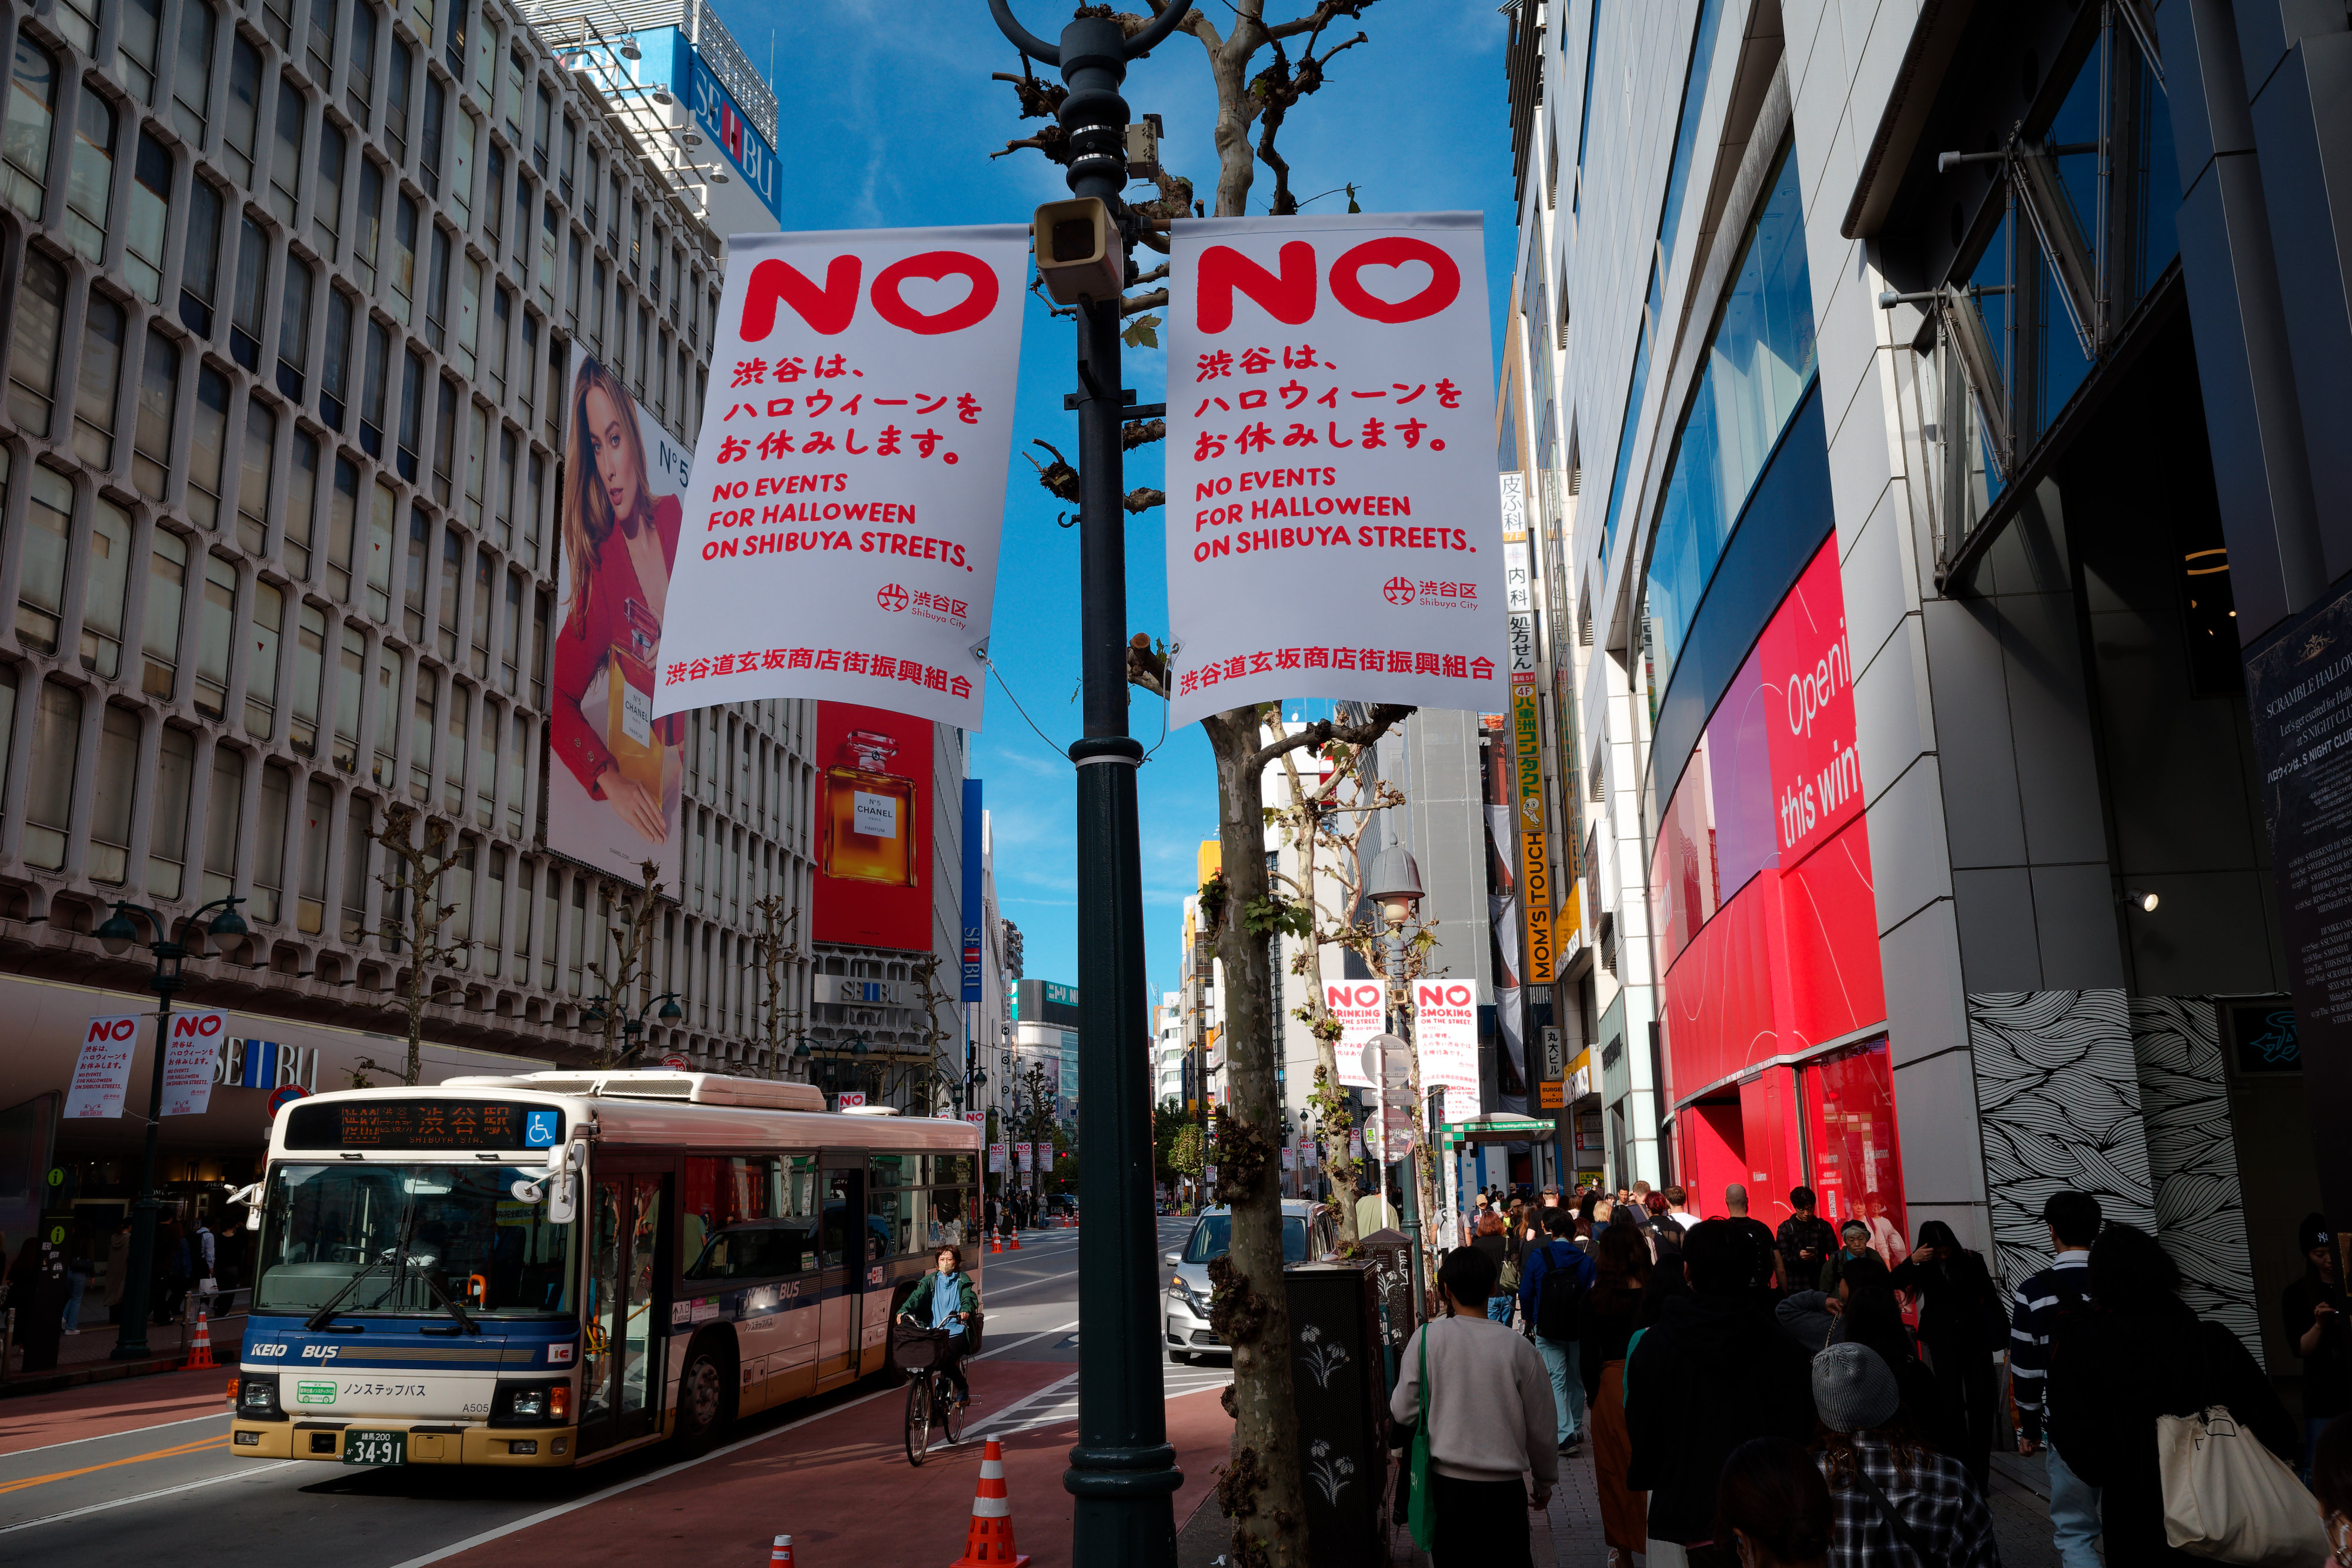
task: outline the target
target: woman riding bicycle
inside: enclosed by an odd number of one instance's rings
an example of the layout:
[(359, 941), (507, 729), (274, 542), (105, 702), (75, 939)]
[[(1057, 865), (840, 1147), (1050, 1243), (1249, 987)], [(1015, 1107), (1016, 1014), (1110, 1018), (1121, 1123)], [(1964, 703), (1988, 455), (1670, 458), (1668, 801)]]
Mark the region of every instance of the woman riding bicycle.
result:
[(967, 1343), (965, 1322), (978, 1309), (977, 1291), (969, 1275), (962, 1272), (960, 1248), (946, 1244), (935, 1252), (935, 1271), (925, 1275), (900, 1308), (900, 1321), (947, 1333), (945, 1358), (936, 1370), (944, 1373), (956, 1387), (958, 1408), (969, 1404), (969, 1386), (961, 1364)]

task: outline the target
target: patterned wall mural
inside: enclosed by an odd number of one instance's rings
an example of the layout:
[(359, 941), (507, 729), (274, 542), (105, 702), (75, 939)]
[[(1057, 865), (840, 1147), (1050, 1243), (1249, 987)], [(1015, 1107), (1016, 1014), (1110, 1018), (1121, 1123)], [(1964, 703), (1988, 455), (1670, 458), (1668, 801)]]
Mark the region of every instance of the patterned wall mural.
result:
[(2039, 1212), (2052, 1192), (2072, 1188), (2097, 1196), (2105, 1217), (2156, 1231), (2185, 1272), (2184, 1299), (2201, 1315), (2230, 1324), (2259, 1359), (2262, 1354), (2256, 1312), (2244, 1301), (2244, 1282), (2251, 1274), (2214, 1006), (2204, 998), (2133, 998), (2118, 988), (2086, 990), (1971, 994), (1967, 1004), (1998, 1274), (2011, 1290), (2049, 1260), (2048, 1234)]

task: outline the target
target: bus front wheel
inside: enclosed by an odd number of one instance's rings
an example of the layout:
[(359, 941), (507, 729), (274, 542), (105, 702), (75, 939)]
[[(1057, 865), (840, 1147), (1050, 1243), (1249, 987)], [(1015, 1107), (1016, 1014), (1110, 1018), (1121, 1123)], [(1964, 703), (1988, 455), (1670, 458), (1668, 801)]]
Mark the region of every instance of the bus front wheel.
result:
[(732, 1388), (732, 1359), (724, 1344), (714, 1335), (696, 1341), (689, 1349), (680, 1379), (677, 1434), (688, 1447), (701, 1447), (711, 1441), (727, 1420)]

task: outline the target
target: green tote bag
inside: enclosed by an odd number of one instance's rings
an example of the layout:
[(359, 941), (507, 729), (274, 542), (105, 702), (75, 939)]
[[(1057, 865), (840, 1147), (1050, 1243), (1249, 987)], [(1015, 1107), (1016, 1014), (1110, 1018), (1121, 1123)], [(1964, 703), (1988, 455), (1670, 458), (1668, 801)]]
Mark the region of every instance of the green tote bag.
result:
[(1419, 1375), (1418, 1379), (1419, 1421), (1410, 1453), (1411, 1495), (1408, 1507), (1408, 1527), (1413, 1542), (1424, 1552), (1432, 1549), (1434, 1511), (1431, 1485), (1430, 1396), (1427, 1368), (1427, 1336), (1433, 1324), (1424, 1324), (1421, 1332)]

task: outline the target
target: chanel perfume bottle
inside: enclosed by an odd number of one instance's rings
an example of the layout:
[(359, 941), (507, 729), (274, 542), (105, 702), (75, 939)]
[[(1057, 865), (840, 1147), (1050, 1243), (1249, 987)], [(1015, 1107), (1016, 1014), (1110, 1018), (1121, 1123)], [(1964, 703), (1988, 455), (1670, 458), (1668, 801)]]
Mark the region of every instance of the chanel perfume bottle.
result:
[(892, 737), (870, 731), (853, 730), (842, 744), (845, 760), (835, 764), (824, 775), (823, 873), (829, 876), (908, 887), (919, 885), (913, 822), (916, 791), (912, 779), (886, 771), (898, 744)]
[(652, 711), (655, 688), (654, 659), (658, 647), (659, 625), (646, 607), (632, 598), (625, 605), (626, 635), (611, 646), (608, 656), (606, 745), (624, 777), (659, 796), (663, 787), (663, 750), (656, 734)]

